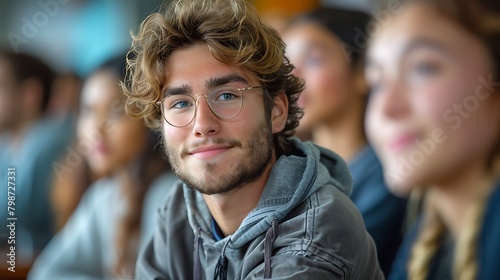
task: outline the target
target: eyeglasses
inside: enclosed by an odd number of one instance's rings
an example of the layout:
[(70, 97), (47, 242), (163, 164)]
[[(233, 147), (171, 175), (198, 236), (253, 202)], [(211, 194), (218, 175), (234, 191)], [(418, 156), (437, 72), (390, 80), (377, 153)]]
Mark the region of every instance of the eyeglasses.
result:
[(175, 94), (166, 96), (160, 101), (156, 102), (156, 106), (160, 107), (162, 116), (166, 122), (175, 127), (184, 127), (190, 124), (195, 117), (198, 105), (198, 96), (204, 96), (212, 112), (221, 119), (231, 119), (237, 116), (241, 111), (243, 104), (243, 91), (247, 91), (256, 89), (265, 88), (262, 86), (239, 88), (231, 86), (223, 86), (213, 90), (207, 94), (202, 94), (194, 96), (186, 94)]

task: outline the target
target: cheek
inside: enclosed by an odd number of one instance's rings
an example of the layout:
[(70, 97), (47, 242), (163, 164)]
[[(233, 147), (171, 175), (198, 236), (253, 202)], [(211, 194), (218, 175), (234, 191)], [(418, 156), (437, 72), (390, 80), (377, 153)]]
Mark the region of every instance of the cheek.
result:
[(307, 75), (303, 75), (306, 82), (306, 88), (307, 94), (313, 96), (317, 102), (322, 102), (335, 99), (338, 94), (343, 91), (343, 86), (347, 81), (346, 75), (337, 69), (333, 67), (326, 67), (312, 71), (308, 71)]
[(85, 118), (80, 118), (77, 123), (77, 127), (76, 130), (78, 141), (82, 142), (87, 140), (91, 138), (92, 133), (95, 129), (95, 128), (89, 120)]
[(377, 95), (371, 97), (366, 110), (365, 121), (365, 129), (369, 140), (372, 145), (376, 148), (381, 149), (382, 145), (381, 144), (385, 142), (387, 135), (386, 137), (385, 128), (388, 126), (385, 126), (382, 116), (382, 110), (381, 106), (380, 101)]
[[(162, 140), (164, 145), (168, 146), (170, 150), (179, 148), (178, 149), (180, 150), (182, 146), (180, 145), (183, 143), (183, 139), (187, 139), (186, 129), (184, 128), (179, 128), (173, 127), (168, 124), (163, 124), (163, 129), (162, 134), (163, 138)], [(189, 127), (193, 124), (191, 124), (187, 126)]]
[(474, 111), (470, 110), (467, 110), (465, 105), (462, 112), (467, 118), (463, 117), (458, 113), (453, 112), (451, 115), (453, 116), (455, 121), (452, 125), (449, 134), (450, 143), (449, 148), (453, 148), (455, 153), (458, 153), (462, 155), (464, 161), (469, 160), (469, 158), (478, 155), (490, 154), (493, 149), (494, 145), (498, 144), (499, 134), (499, 115), (497, 112), (498, 108), (492, 109), (490, 104), (482, 103), (478, 103), (478, 109)]
[(456, 94), (452, 94), (461, 89), (456, 89), (454, 85), (449, 82), (444, 82), (439, 84), (420, 88), (414, 92), (410, 93), (411, 97), (412, 108), (416, 118), (423, 121), (432, 126), (432, 129), (437, 127), (446, 130), (446, 126), (444, 116), (449, 110), (453, 109), (453, 104), (459, 99)]
[(347, 97), (349, 93), (348, 85), (350, 77), (343, 71), (334, 67), (328, 67), (330, 68), (325, 68), (320, 71), (311, 72), (305, 79), (306, 81), (306, 88), (303, 93), (306, 98), (305, 115), (302, 122), (305, 125), (309, 126), (314, 124), (331, 118), (336, 114), (347, 101)]
[(496, 110), (491, 110), (487, 100), (481, 100), (476, 97), (475, 92), (476, 87), (474, 83), (464, 82), (454, 82), (461, 80), (457, 78), (452, 81), (448, 81), (419, 90), (419, 92), (412, 93), (413, 108), (416, 116), (429, 130), (437, 128), (444, 130), (450, 137), (459, 141), (463, 138), (466, 139), (471, 138), (470, 135), (476, 133), (476, 137), (483, 135), (484, 128), (489, 127), (488, 124), (494, 117), (492, 113)]

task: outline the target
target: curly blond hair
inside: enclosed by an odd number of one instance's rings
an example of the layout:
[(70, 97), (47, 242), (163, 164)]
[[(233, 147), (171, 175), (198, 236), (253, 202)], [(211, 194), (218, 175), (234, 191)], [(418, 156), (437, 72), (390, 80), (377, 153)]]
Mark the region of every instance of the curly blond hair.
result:
[(284, 55), (285, 45), (276, 31), (261, 22), (255, 9), (245, 0), (173, 0), (164, 7), (165, 13), (153, 13), (145, 19), (137, 35), (132, 35), (133, 41), (128, 57), (127, 80), (122, 85), (124, 92), (127, 97), (126, 108), (130, 116), (144, 118), (151, 128), (161, 131), (160, 113), (155, 103), (161, 99), (167, 76), (164, 70), (172, 53), (181, 48), (200, 42), (205, 42), (214, 57), (220, 61), (229, 65), (242, 67), (254, 73), (266, 89), (264, 101), (266, 114), (270, 117), (275, 98), (282, 90), (287, 96), (289, 103), (287, 123), (283, 131), (274, 135), (275, 148), (279, 154), (287, 154), (290, 147), (289, 137), (293, 135), (302, 113), (296, 102), (300, 93), (304, 87), (304, 82), (291, 74), (293, 67)]

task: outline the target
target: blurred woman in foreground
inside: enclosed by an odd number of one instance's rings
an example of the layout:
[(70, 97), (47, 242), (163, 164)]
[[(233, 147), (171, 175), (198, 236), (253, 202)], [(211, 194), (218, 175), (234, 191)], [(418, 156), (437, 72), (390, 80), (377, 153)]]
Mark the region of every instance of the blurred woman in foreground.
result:
[(500, 187), (499, 173), (500, 107), (500, 25), (499, 14), (492, 12), (496, 4), (491, 1), (438, 1), (413, 0), (399, 8), (385, 11), (391, 18), (383, 24), (373, 38), (368, 51), (366, 73), (372, 92), (367, 114), (367, 129), (368, 135), (381, 159), (386, 172), (386, 180), (395, 193), (405, 194), (409, 192), (423, 193), (423, 209), (413, 229), (406, 238), (395, 262), (389, 279), (500, 279)]

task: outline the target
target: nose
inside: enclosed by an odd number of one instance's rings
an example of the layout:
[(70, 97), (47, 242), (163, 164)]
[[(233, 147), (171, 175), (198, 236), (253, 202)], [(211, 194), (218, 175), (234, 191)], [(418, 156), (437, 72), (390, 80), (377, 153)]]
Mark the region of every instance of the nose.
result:
[(404, 117), (409, 111), (410, 107), (408, 98), (409, 97), (404, 86), (400, 81), (395, 80), (393, 81), (387, 81), (382, 89), (376, 94), (379, 95), (379, 103), (381, 112), (386, 118), (393, 119), (398, 119)]
[(102, 141), (106, 138), (107, 134), (107, 130), (109, 129), (109, 125), (104, 121), (105, 119), (95, 112), (90, 115), (82, 116), (77, 123), (78, 137), (78, 141), (88, 142), (93, 143), (97, 143)]
[(197, 106), (195, 114), (194, 121), (193, 132), (196, 137), (202, 137), (213, 136), (219, 133), (220, 129), (220, 121), (218, 117), (213, 113), (209, 105), (207, 100), (204, 95), (202, 95), (197, 97)]

